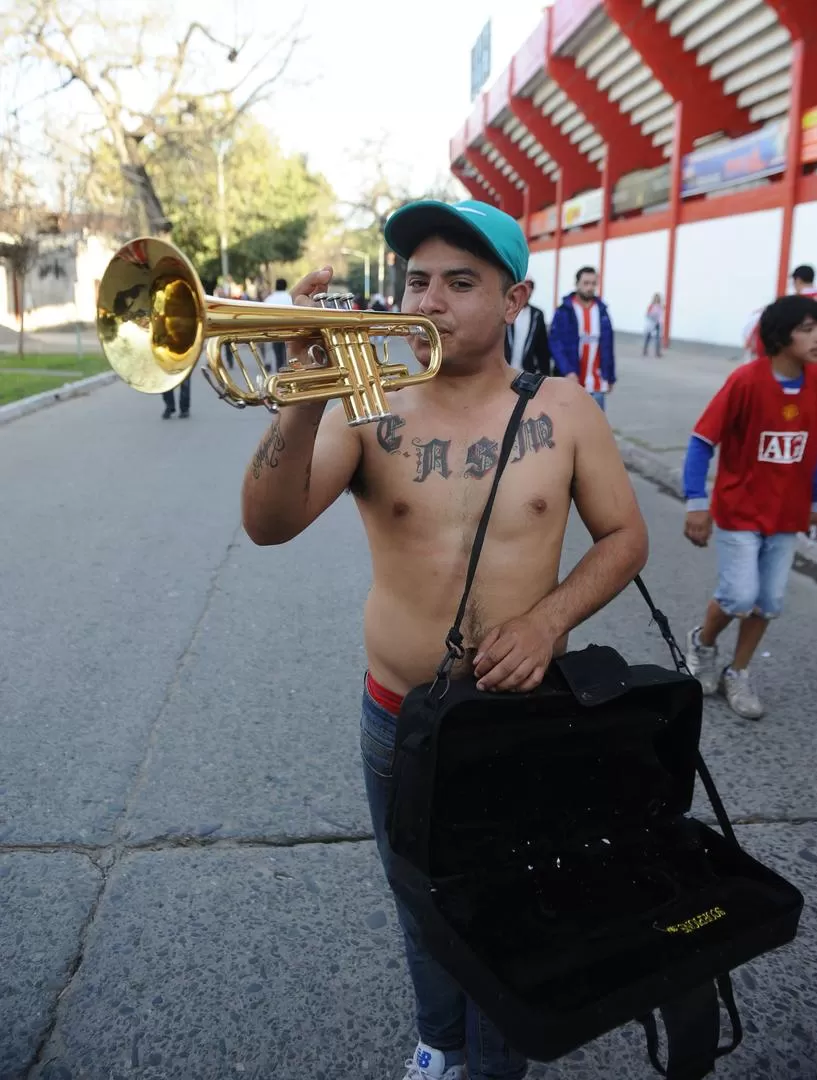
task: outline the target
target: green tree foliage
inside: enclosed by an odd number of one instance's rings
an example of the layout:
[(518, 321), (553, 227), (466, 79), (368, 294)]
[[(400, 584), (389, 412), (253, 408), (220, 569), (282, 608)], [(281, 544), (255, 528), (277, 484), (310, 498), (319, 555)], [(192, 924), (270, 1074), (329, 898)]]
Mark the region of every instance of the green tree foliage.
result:
[[(302, 155), (285, 155), (265, 128), (250, 117), (243, 115), (232, 130), (232, 137), (221, 142), (223, 156), (225, 221), (230, 273), (236, 282), (261, 277), (268, 281), (301, 257), (316, 229), (324, 229), (335, 199), (330, 186), (322, 176), (312, 173)], [(202, 132), (217, 125), (194, 124), (184, 117), (166, 120), (155, 136), (148, 137), (142, 149), (146, 169), (172, 227), (171, 239), (191, 260), (204, 280), (211, 286), (220, 275), (218, 168), (219, 145)], [(106, 202), (130, 199), (130, 187), (121, 180), (113, 152), (104, 144), (97, 155), (94, 179), (95, 196)]]

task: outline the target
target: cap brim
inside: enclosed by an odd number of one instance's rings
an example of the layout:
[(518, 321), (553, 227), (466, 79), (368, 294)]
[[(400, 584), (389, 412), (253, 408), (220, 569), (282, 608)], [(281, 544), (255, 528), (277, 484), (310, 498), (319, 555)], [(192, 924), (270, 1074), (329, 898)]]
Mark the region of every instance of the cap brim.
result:
[(413, 203), (395, 212), (386, 222), (384, 234), (387, 243), (403, 260), (408, 260), (419, 245), (430, 236), (441, 230), (449, 230), (472, 236), (478, 239), (513, 276), (513, 270), (494, 245), (474, 223), (449, 204), (435, 200), (425, 200)]

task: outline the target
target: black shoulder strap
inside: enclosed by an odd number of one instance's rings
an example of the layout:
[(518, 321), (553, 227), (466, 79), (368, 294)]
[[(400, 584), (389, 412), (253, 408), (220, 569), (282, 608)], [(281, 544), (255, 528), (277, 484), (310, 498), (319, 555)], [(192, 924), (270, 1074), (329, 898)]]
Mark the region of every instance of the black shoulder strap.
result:
[(453, 663), (464, 655), (462, 634), (460, 628), (472, 586), (501, 476), (509, 458), (528, 401), (535, 396), (546, 376), (524, 371), (514, 381), (511, 387), (519, 396), (505, 431), (490, 493), (477, 528), (471, 552), (464, 589), (454, 622), (446, 637), (446, 654), (436, 673), (436, 677), (429, 693), (430, 694), (442, 679), (447, 681)]
[[(675, 666), (679, 673), (691, 675), (683, 653), (672, 632), (667, 616), (656, 607), (645, 584), (639, 575), (633, 580), (650, 609), (653, 618), (670, 650)], [(719, 825), (725, 837), (738, 848), (740, 846), (713, 779), (703, 759), (700, 750), (696, 750), (696, 768), (715, 813)]]

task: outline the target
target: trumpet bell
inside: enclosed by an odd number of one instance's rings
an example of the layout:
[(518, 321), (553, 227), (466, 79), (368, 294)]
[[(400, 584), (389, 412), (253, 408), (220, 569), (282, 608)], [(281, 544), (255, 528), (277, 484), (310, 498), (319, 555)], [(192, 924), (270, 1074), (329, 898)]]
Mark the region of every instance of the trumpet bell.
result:
[(124, 245), (111, 260), (100, 283), (97, 307), (97, 331), (107, 359), (113, 369), (133, 388), (142, 392), (157, 394), (177, 387), (192, 370), (202, 350), (207, 309), (206, 298), (192, 264), (173, 246), (154, 238), (143, 238)]

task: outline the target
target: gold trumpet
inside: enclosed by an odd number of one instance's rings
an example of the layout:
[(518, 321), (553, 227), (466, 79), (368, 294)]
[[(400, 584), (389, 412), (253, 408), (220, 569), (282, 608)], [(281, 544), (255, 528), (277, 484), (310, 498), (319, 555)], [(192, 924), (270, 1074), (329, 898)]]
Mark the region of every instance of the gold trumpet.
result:
[[(193, 371), (207, 339), (207, 362), (202, 372), (220, 397), (237, 408), (261, 404), (272, 410), (301, 402), (341, 399), (350, 426), (382, 420), (391, 414), (384, 393), (428, 381), (438, 373), (443, 356), (438, 328), (426, 317), (350, 310), (348, 295), (322, 295), (320, 307), (274, 307), (261, 303), (222, 299), (206, 295), (194, 267), (174, 245), (148, 236), (130, 241), (110, 261), (99, 285), (96, 328), (108, 363), (130, 387), (145, 393), (161, 393), (177, 386)], [(382, 362), (370, 338), (425, 335), (430, 345), (430, 359), (423, 371), (411, 374), (406, 364), (388, 364), (388, 347), (384, 341)], [(257, 348), (257, 342), (299, 341), (306, 343), (315, 367), (305, 367), (294, 360), (277, 375), (267, 374)], [(222, 345), (229, 347), (246, 384), (246, 389), (233, 380), (222, 358)], [(238, 354), (238, 343), (247, 343), (259, 370), (253, 379)]]

